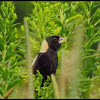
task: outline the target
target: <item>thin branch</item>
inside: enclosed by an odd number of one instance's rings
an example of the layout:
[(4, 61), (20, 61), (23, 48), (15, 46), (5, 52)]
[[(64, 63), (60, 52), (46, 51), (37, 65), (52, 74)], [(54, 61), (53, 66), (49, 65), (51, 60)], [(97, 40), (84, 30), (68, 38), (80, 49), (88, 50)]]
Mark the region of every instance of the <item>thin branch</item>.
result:
[(5, 94), (4, 99), (7, 99), (8, 97), (12, 92), (14, 88), (12, 88)]

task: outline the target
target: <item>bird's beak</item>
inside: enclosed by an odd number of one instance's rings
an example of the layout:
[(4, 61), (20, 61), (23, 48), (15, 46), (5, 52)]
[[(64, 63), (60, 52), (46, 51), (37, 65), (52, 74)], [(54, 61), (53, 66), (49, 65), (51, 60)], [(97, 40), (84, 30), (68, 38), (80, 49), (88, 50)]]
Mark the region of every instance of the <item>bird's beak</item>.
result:
[(60, 37), (59, 40), (59, 44), (61, 44), (67, 42), (66, 40), (65, 42), (66, 38), (64, 37)]

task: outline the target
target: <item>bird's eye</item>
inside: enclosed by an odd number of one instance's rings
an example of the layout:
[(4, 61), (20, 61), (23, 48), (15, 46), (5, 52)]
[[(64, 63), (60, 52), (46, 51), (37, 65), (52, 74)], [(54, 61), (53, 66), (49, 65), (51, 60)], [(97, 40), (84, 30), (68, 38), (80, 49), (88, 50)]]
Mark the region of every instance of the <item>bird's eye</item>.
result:
[(57, 41), (57, 38), (54, 38), (55, 41)]

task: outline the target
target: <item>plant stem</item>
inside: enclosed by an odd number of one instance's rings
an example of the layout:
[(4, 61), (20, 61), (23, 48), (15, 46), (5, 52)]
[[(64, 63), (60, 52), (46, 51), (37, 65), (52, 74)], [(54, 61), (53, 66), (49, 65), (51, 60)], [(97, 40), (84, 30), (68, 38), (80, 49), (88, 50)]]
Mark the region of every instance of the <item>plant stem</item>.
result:
[(60, 99), (60, 96), (58, 87), (54, 74), (51, 74), (51, 79), (53, 83), (55, 96), (55, 99)]
[(27, 99), (34, 99), (34, 95), (33, 86), (33, 78), (32, 69), (31, 62), (32, 64), (31, 60), (32, 62), (31, 57), (32, 59), (31, 54), (31, 48), (29, 47), (31, 47), (30, 43), (29, 34), (29, 30), (27, 20), (28, 19), (24, 18), (24, 24), (25, 32), (26, 40), (26, 44), (27, 58), (27, 65), (28, 79), (28, 95)]
[(66, 93), (65, 89), (66, 75), (65, 73), (67, 72), (65, 72), (66, 70), (65, 66), (66, 68), (65, 60), (65, 56), (63, 48), (62, 50), (61, 63), (61, 69), (59, 70), (61, 70), (60, 74), (60, 78), (58, 79), (60, 79), (59, 83), (61, 84), (59, 84), (60, 90), (60, 97), (61, 99), (65, 99), (65, 91)]
[(72, 98), (76, 99), (77, 98), (78, 99), (79, 98), (78, 93), (78, 85), (79, 85), (78, 81), (80, 77), (79, 78), (80, 72), (81, 58), (80, 60), (81, 56), (82, 46), (81, 47), (82, 43), (85, 30), (84, 26), (81, 24), (80, 24), (74, 29), (73, 34), (73, 38), (72, 42), (71, 53), (68, 55), (67, 64), (70, 70), (71, 75), (70, 73), (71, 81), (71, 91), (69, 95), (69, 98), (72, 99)]
[(6, 52), (6, 26), (5, 24), (4, 36), (4, 45), (3, 43), (4, 47), (3, 56), (3, 61), (2, 65), (4, 68), (5, 69), (6, 68), (5, 64)]

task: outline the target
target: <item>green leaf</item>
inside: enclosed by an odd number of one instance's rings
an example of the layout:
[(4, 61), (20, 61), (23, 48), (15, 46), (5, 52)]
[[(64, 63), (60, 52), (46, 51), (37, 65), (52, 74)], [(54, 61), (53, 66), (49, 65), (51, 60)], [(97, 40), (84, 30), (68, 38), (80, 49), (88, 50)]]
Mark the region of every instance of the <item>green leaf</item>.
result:
[(92, 16), (91, 18), (94, 20), (99, 17), (100, 19), (99, 13), (100, 15), (100, 8), (98, 8)]
[(2, 91), (0, 89), (0, 95), (4, 97), (4, 95)]
[(13, 81), (8, 84), (7, 90), (9, 90), (14, 87), (18, 85), (21, 81), (21, 79), (17, 78), (19, 79), (14, 79)]
[(9, 70), (5, 69), (3, 71), (3, 77), (6, 82), (7, 82), (8, 78), (8, 71)]

